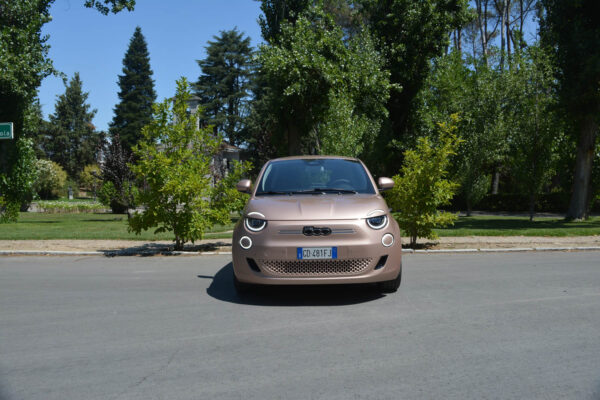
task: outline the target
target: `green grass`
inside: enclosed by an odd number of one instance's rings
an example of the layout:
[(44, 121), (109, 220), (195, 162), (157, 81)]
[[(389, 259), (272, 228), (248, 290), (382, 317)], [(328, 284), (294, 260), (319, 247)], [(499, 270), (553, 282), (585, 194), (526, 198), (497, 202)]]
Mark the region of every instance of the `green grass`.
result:
[(473, 216), (471, 217), (461, 217), (455, 222), (454, 226), (442, 229), (435, 229), (439, 236), (579, 236), (600, 235), (600, 217), (593, 217), (586, 221), (580, 222), (568, 222), (560, 218), (536, 218), (531, 223), (528, 217), (481, 216)]
[[(83, 239), (110, 239), (133, 240), (173, 240), (171, 233), (153, 234), (153, 230), (147, 231), (139, 235), (127, 232), (127, 216), (110, 214), (65, 214), (21, 213), (18, 223), (0, 224), (0, 240)], [(476, 216), (474, 217), (460, 217), (453, 227), (435, 230), (441, 236), (577, 236), (600, 235), (600, 217), (594, 217), (584, 222), (567, 222), (558, 218), (539, 218), (531, 222), (525, 217)], [(215, 227), (204, 236), (208, 239), (230, 238), (235, 221), (227, 225)]]
[[(51, 239), (107, 239), (130, 240), (143, 240), (147, 241), (158, 240), (173, 240), (172, 232), (154, 234), (152, 229), (138, 235), (127, 232), (127, 215), (91, 213), (71, 214), (21, 213), (17, 223), (0, 224), (0, 240), (25, 240), (32, 239), (36, 240)], [(224, 226), (216, 226), (204, 236), (208, 239), (217, 239), (231, 237), (231, 233), (225, 232), (233, 229), (235, 220)]]

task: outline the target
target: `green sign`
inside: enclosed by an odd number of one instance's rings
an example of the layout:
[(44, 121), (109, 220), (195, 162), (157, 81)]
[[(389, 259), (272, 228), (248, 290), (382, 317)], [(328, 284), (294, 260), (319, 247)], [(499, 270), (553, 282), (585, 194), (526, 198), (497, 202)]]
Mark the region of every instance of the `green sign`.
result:
[(9, 122), (5, 123), (0, 123), (0, 139), (13, 139), (14, 135), (13, 134), (13, 124), (12, 122)]

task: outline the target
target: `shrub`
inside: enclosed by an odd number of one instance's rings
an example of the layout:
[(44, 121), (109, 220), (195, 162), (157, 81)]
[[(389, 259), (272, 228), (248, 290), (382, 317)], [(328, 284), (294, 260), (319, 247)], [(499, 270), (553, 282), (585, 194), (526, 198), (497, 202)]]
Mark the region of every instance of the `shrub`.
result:
[(37, 179), (35, 185), (35, 190), (41, 199), (54, 199), (59, 197), (67, 181), (67, 174), (61, 166), (53, 161), (40, 159), (36, 161)]
[(95, 164), (91, 164), (84, 167), (83, 171), (80, 173), (79, 182), (82, 188), (87, 191), (93, 193), (93, 197), (96, 198), (98, 189), (99, 189), (102, 183), (101, 174), (102, 174), (99, 166)]
[(242, 193), (237, 190), (236, 187), (237, 182), (247, 176), (252, 167), (252, 163), (233, 161), (233, 167), (229, 173), (215, 184), (214, 195), (211, 201), (211, 207), (216, 208), (226, 208), (230, 213), (235, 212), (241, 216), (242, 211), (248, 199), (248, 194)]
[(112, 213), (117, 214), (124, 214), (133, 203), (133, 199), (138, 193), (138, 189), (129, 182), (125, 182), (126, 186), (122, 187), (122, 190), (118, 190), (112, 182), (108, 181), (103, 183), (98, 193), (98, 200), (104, 205), (111, 208)]
[(446, 179), (451, 156), (456, 154), (460, 141), (454, 133), (455, 125), (439, 124), (441, 132), (438, 144), (433, 144), (427, 137), (418, 138), (416, 150), (407, 150), (404, 154), (404, 164), (401, 170), (401, 175), (394, 176), (395, 186), (386, 196), (388, 203), (395, 212), (394, 216), (400, 226), (409, 236), (411, 247), (416, 244), (417, 236), (432, 239), (438, 238), (432, 228), (450, 225), (456, 220), (457, 216), (451, 213), (440, 211), (438, 207), (449, 204), (459, 185)]
[(0, 223), (17, 221), (22, 204), (31, 201), (33, 194), (33, 189), (37, 173), (35, 166), (36, 160), (32, 139), (19, 138), (16, 143), (15, 150), (9, 156), (8, 164), (10, 169), (7, 174), (0, 173)]
[(101, 168), (101, 174), (104, 184), (101, 190), (101, 201), (105, 204), (111, 207), (113, 213), (124, 213), (127, 209), (135, 207), (134, 201), (137, 190), (133, 182), (133, 175), (129, 167), (129, 163), (133, 161), (132, 156), (122, 146), (120, 137), (117, 132), (112, 138), (112, 141), (106, 150), (104, 163)]
[(238, 207), (239, 202), (223, 191), (220, 184), (213, 185), (211, 166), (220, 144), (220, 139), (215, 137), (210, 128), (197, 129), (197, 116), (187, 112), (188, 101), (191, 96), (187, 80), (183, 79), (177, 82), (177, 91), (174, 98), (155, 105), (153, 121), (142, 130), (143, 140), (133, 149), (138, 161), (132, 168), (139, 180), (146, 183), (138, 198), (145, 208), (142, 212), (138, 212), (129, 219), (129, 229), (138, 234), (150, 228), (156, 228), (154, 232), (174, 232), (175, 250), (181, 250), (187, 241), (194, 241), (203, 237), (205, 231), (217, 223), (224, 224), (230, 222), (230, 211)]

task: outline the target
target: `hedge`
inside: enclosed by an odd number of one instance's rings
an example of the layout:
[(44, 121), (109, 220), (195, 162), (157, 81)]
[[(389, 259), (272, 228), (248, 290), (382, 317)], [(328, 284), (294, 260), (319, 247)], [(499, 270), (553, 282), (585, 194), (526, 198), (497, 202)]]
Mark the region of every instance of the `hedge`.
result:
[[(477, 204), (472, 209), (476, 211), (507, 212), (529, 212), (529, 200), (526, 195), (518, 194), (513, 194), (501, 193), (499, 194), (488, 194)], [(535, 212), (566, 213), (570, 200), (570, 193), (557, 192), (555, 193), (549, 193), (538, 196), (535, 206)], [(459, 195), (453, 199), (451, 204), (448, 209), (454, 211), (464, 211), (467, 209), (465, 200), (463, 196)], [(600, 201), (595, 201), (592, 207), (592, 212), (600, 212)]]

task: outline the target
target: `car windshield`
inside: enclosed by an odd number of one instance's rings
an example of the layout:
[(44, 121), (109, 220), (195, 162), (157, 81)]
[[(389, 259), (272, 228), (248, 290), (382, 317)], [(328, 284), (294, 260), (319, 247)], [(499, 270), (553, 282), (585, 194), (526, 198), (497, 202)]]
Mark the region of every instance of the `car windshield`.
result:
[(274, 161), (269, 163), (257, 188), (256, 195), (322, 194), (354, 194), (358, 193), (374, 195), (375, 191), (367, 172), (361, 163), (355, 160), (339, 159), (293, 159)]

